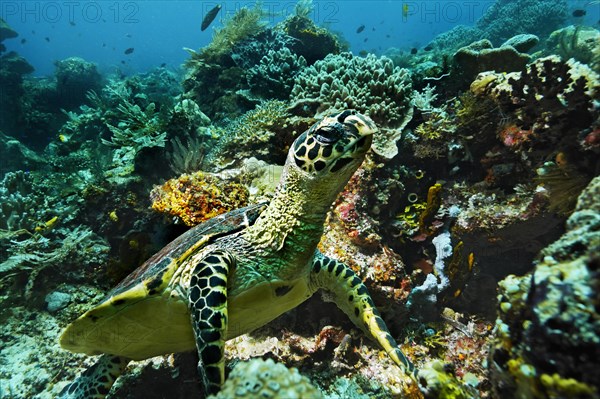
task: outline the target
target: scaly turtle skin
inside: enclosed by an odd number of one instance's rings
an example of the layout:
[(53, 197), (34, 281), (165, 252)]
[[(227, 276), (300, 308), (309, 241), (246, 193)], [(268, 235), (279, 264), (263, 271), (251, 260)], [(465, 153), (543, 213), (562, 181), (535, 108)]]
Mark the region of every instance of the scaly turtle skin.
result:
[(323, 232), (325, 218), (334, 200), (362, 162), (377, 129), (370, 119), (353, 111), (345, 111), (325, 118), (298, 137), (290, 148), (281, 180), (271, 203), (252, 206), (221, 215), (193, 228), (172, 242), (124, 280), (102, 302), (69, 325), (60, 337), (60, 344), (66, 349), (91, 355), (104, 354), (97, 363), (61, 392), (62, 398), (103, 398), (130, 360), (139, 360), (159, 355), (196, 349), (199, 355), (198, 369), (206, 393), (216, 393), (224, 381), (224, 344), (226, 340), (250, 332), (303, 302), (319, 289), (329, 291), (338, 306), (370, 337), (380, 345), (400, 368), (409, 375), (416, 376), (415, 368), (400, 351), (387, 329), (361, 280), (345, 265), (320, 253), (316, 248)]

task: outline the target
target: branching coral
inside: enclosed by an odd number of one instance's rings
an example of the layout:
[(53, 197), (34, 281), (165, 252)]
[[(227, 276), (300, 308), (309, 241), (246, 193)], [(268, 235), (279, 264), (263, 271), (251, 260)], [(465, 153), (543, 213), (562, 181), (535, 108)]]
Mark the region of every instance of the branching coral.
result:
[(81, 266), (103, 263), (108, 252), (107, 243), (85, 226), (79, 226), (72, 229), (61, 228), (50, 238), (37, 234), (24, 240), (18, 241), (14, 240), (8, 250), (8, 258), (0, 264), (0, 274), (3, 275), (10, 272), (20, 272), (27, 271), (31, 273), (29, 280), (31, 285), (36, 275), (46, 268), (51, 267), (65, 267), (65, 264)]
[(171, 115), (171, 119), (169, 123), (170, 133), (174, 136), (170, 143), (171, 149), (167, 155), (169, 162), (172, 171), (178, 174), (190, 173), (201, 169), (204, 159), (210, 148), (217, 138), (214, 132), (215, 128), (210, 126), (210, 120), (205, 114), (201, 112), (199, 106), (193, 101), (188, 99), (184, 99), (175, 106)]
[(350, 52), (337, 55), (330, 55), (302, 71), (298, 76), (291, 94), (292, 109), (297, 112), (310, 115), (316, 113), (317, 117), (334, 109), (339, 110), (349, 108), (355, 109), (368, 115), (378, 124), (384, 133), (375, 136), (373, 147), (378, 154), (391, 158), (397, 154), (396, 142), (400, 137), (403, 128), (412, 117), (413, 108), (411, 104), (412, 88), (409, 71), (394, 66), (392, 61), (385, 57), (378, 58), (371, 54), (364, 58), (353, 56)]
[(271, 50), (261, 59), (259, 63), (247, 71), (247, 76), (248, 84), (252, 93), (256, 94), (263, 98), (273, 98), (283, 100), (288, 98), (294, 84), (295, 77), (307, 64), (304, 58), (293, 53), (286, 47), (279, 50)]
[(113, 135), (110, 141), (102, 139), (103, 143), (116, 148), (113, 157), (113, 164), (111, 169), (106, 172), (107, 178), (111, 181), (117, 182), (137, 178), (132, 176), (135, 166), (135, 159), (138, 153), (144, 148), (159, 147), (164, 147), (167, 135), (165, 131), (160, 131), (162, 126), (157, 114), (155, 103), (151, 103), (143, 110), (137, 105), (135, 105), (126, 100), (116, 108), (121, 114), (123, 119), (119, 122), (118, 126), (108, 125), (107, 126)]

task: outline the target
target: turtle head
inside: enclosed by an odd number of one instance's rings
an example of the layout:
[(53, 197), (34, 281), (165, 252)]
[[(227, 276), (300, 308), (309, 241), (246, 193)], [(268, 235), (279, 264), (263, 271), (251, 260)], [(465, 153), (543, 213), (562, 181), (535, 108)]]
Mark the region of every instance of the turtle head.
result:
[(362, 162), (366, 153), (370, 147), (373, 134), (378, 130), (371, 119), (352, 110), (345, 111), (328, 116), (315, 124), (295, 140), (290, 152), (294, 166), (306, 173), (311, 177), (326, 179), (330, 177), (337, 179), (348, 180)]
[(373, 120), (355, 111), (347, 110), (326, 117), (315, 124), (297, 138), (290, 149), (282, 182), (287, 192), (294, 187), (303, 193), (302, 197), (317, 210), (328, 208), (362, 162), (371, 144), (373, 135), (377, 130)]

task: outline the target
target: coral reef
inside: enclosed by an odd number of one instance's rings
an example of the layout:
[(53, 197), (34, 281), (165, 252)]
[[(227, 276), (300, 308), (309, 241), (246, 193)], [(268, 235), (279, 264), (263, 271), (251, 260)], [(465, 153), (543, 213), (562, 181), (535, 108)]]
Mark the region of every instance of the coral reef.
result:
[(368, 115), (378, 124), (383, 134), (374, 138), (373, 148), (379, 154), (387, 158), (392, 158), (398, 153), (396, 142), (400, 137), (404, 127), (412, 117), (412, 107), (410, 101), (412, 94), (412, 87), (409, 71), (394, 66), (392, 61), (385, 57), (379, 58), (371, 54), (364, 58), (354, 56), (348, 52), (337, 55), (329, 55), (324, 59), (305, 69), (297, 77), (291, 94), (292, 112), (311, 115), (316, 113), (317, 117), (326, 113), (347, 108), (355, 109)]
[(567, 11), (569, 8), (566, 0), (539, 0), (535, 1), (523, 0), (500, 0), (493, 3), (487, 10), (483, 16), (476, 22), (475, 26), (484, 32), (481, 38), (487, 38), (496, 44), (500, 44), (516, 34), (526, 33), (529, 34), (534, 34), (543, 39), (544, 39), (553, 31), (560, 27), (567, 17)]
[(85, 101), (87, 92), (91, 90), (98, 90), (101, 86), (101, 77), (95, 64), (86, 61), (78, 57), (71, 57), (66, 59), (55, 62), (56, 69), (55, 71), (57, 95), (62, 99), (61, 103), (63, 108), (70, 109), (78, 106)]
[(33, 72), (34, 68), (22, 57), (15, 52), (13, 51), (0, 55), (0, 85), (2, 88), (0, 95), (0, 129), (10, 134), (15, 135), (20, 130), (18, 125), (20, 112), (20, 107), (19, 100), (24, 94), (23, 84), (24, 76)]
[(459, 70), (470, 83), (478, 73), (485, 71), (508, 72), (519, 71), (524, 68), (530, 58), (528, 55), (521, 52), (511, 45), (505, 44), (497, 48), (493, 48), (492, 44), (489, 40), (483, 39), (460, 49), (454, 54), (454, 60)]
[(338, 54), (345, 49), (338, 39), (328, 30), (318, 26), (310, 19), (305, 15), (292, 15), (284, 21), (280, 27), (281, 30), (295, 40), (290, 45), (291, 50), (300, 56), (304, 57), (309, 65), (313, 65), (316, 61), (324, 59), (326, 56)]
[(260, 4), (256, 4), (252, 9), (246, 7), (242, 7), (230, 18), (225, 21), (225, 25), (214, 32), (211, 43), (204, 49), (202, 53), (207, 59), (218, 60), (229, 52), (235, 45), (248, 39), (253, 36), (258, 34), (266, 28), (266, 23), (262, 21), (264, 13)]
[(292, 141), (293, 128), (287, 123), (288, 111), (285, 103), (278, 100), (269, 100), (258, 105), (252, 110), (227, 124), (224, 128), (218, 129), (218, 141), (210, 150), (206, 156), (205, 163), (213, 170), (217, 171), (233, 164), (239, 164), (243, 158), (256, 157), (270, 163), (283, 164), (287, 153), (286, 145)]
[(554, 54), (559, 55), (564, 62), (572, 58), (581, 63), (590, 65), (597, 73), (600, 66), (600, 51), (597, 44), (600, 39), (600, 32), (595, 28), (578, 25), (576, 26), (571, 25), (552, 32), (546, 41), (546, 46), (545, 53), (549, 55)]
[(156, 112), (156, 107), (155, 103), (151, 103), (143, 110), (137, 105), (125, 100), (116, 109), (122, 114), (122, 118), (117, 126), (107, 124), (108, 129), (112, 132), (112, 136), (110, 140), (106, 140), (102, 139), (102, 143), (115, 148), (113, 155), (113, 165), (106, 173), (107, 178), (111, 181), (118, 184), (129, 180), (139, 178), (134, 174), (136, 158), (141, 151), (147, 148), (160, 147), (165, 147), (167, 133), (161, 130), (162, 125)]
[(305, 377), (300, 374), (297, 369), (288, 369), (282, 364), (277, 364), (271, 359), (264, 360), (260, 359), (254, 359), (250, 361), (238, 363), (230, 374), (225, 384), (219, 393), (208, 398), (215, 399), (226, 399), (245, 398), (251, 396), (269, 398), (313, 398), (318, 399), (323, 397), (320, 391)]
[(238, 183), (225, 181), (213, 175), (202, 172), (197, 172), (191, 175), (185, 174), (175, 179), (170, 179), (161, 186), (157, 186), (150, 192), (153, 210), (175, 217), (188, 226), (194, 226), (215, 216), (247, 205), (249, 193), (245, 186)]
[[(372, 39), (357, 56), (347, 52), (348, 44), (340, 34), (314, 22), (323, 10), (303, 0), (286, 16), (271, 15), (270, 5), (231, 9), (209, 45), (191, 53), (182, 71), (166, 66), (139, 74), (130, 68), (108, 76), (93, 64), (77, 57), (56, 61), (54, 75), (32, 77), (33, 67), (18, 52), (5, 50), (18, 34), (0, 18), (0, 336), (0, 396), (51, 398), (94, 360), (65, 352), (57, 346), (57, 333), (164, 245), (192, 226), (231, 209), (271, 199), (291, 141), (324, 114), (349, 107), (372, 116), (379, 128), (372, 151), (333, 205), (318, 249), (348, 264), (366, 286), (394, 338), (420, 371), (421, 394), (407, 384), (395, 365), (357, 330), (333, 304), (313, 298), (260, 329), (226, 343), (228, 383), (216, 397), (233, 397), (254, 388), (275, 396), (387, 399), (391, 397), (484, 398), (600, 398), (598, 295), (599, 286), (600, 110), (598, 29), (586, 25), (593, 17), (591, 2), (577, 6), (588, 15), (578, 18), (566, 0), (496, 0), (473, 26), (458, 25), (427, 43), (415, 41), (402, 48), (377, 48)], [(157, 396), (200, 397), (196, 354), (183, 353), (134, 362), (110, 391), (114, 399)], [(27, 49), (35, 38), (26, 32)], [(372, 27), (382, 36), (385, 25)]]
[[(511, 73), (506, 75), (482, 73), (471, 86), (471, 91), (488, 93), (498, 104), (502, 111), (513, 116), (513, 121), (526, 136), (506, 142), (509, 147), (515, 145), (539, 151), (540, 147), (550, 147), (566, 153), (568, 157), (581, 150), (579, 144), (590, 125), (598, 118), (598, 110), (593, 103), (598, 100), (600, 93), (597, 89), (599, 78), (590, 68), (573, 60), (563, 62), (556, 55), (539, 59), (527, 66), (526, 71)], [(536, 158), (534, 151), (531, 157)]]
[(286, 47), (279, 50), (269, 50), (267, 54), (261, 59), (259, 63), (248, 70), (247, 75), (248, 84), (252, 93), (262, 98), (271, 98), (283, 100), (287, 100), (293, 87), (296, 75), (307, 66), (306, 61), (302, 55), (298, 56)]
[(499, 396), (521, 396), (537, 398), (558, 397), (598, 398), (600, 377), (594, 365), (599, 354), (600, 319), (595, 298), (600, 280), (597, 248), (600, 246), (598, 197), (600, 193), (600, 178), (596, 177), (582, 193), (575, 211), (567, 221), (567, 231), (561, 238), (541, 251), (535, 263), (534, 271), (521, 277), (512, 275), (500, 282), (499, 307), (500, 311), (496, 326), (491, 369), (495, 394)]

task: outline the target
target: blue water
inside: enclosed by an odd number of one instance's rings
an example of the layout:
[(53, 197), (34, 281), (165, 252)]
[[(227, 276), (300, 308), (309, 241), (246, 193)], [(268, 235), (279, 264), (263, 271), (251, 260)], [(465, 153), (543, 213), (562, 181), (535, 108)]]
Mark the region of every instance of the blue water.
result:
[[(116, 66), (125, 72), (144, 71), (162, 64), (178, 66), (189, 56), (182, 48), (199, 49), (209, 43), (214, 29), (222, 26), (224, 20), (242, 6), (252, 7), (254, 2), (227, 1), (223, 2), (184, 1), (3, 1), (0, 6), (0, 15), (19, 33), (19, 37), (5, 41), (8, 50), (14, 50), (26, 58), (35, 68), (35, 75), (50, 75), (54, 69), (53, 62), (72, 56), (78, 56), (98, 64), (100, 71), (109, 71)], [(472, 25), (494, 1), (347, 1), (314, 1), (313, 19), (319, 24), (341, 33), (350, 44), (353, 52), (365, 51), (380, 53), (391, 47), (408, 49), (425, 45), (434, 37), (458, 24)], [(276, 23), (294, 11), (295, 1), (265, 1), (262, 6), (270, 12), (269, 23)], [(219, 3), (224, 8), (207, 31), (201, 32), (200, 25), (204, 14)], [(128, 48), (134, 48), (134, 53), (127, 55), (123, 53)], [(364, 31), (357, 33), (357, 27), (365, 25)], [(403, 15), (404, 4), (407, 12)]]

